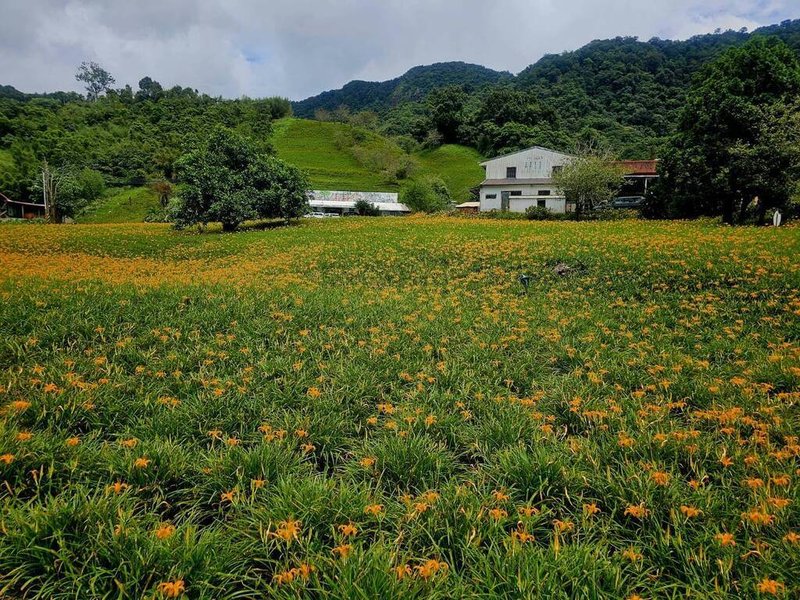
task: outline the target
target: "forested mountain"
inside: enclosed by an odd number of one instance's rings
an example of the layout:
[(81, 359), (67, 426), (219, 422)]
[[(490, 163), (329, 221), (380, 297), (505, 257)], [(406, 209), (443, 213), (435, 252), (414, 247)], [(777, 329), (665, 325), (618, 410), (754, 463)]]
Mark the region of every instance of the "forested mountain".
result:
[(410, 156), (449, 144), (470, 146), (486, 157), (537, 144), (568, 151), (585, 142), (605, 146), (622, 158), (646, 158), (664, 155), (665, 143), (676, 129), (679, 113), (695, 75), (727, 49), (741, 46), (756, 35), (780, 37), (791, 52), (800, 53), (800, 19), (746, 33), (731, 31), (699, 36), (683, 41), (625, 38), (592, 42), (579, 50), (545, 57), (516, 75), (465, 63), (444, 63), (412, 69), (397, 79), (380, 83), (357, 82), (292, 105), (283, 98), (225, 100), (178, 86), (166, 90), (148, 76), (140, 80), (138, 89), (104, 87), (101, 93), (85, 97), (74, 92), (27, 94), (5, 84), (0, 90), (0, 192), (21, 199), (36, 197), (42, 162), (85, 174), (88, 183), (101, 178), (108, 186), (139, 185), (159, 179), (175, 181), (177, 159), (207, 136), (218, 125), (234, 129), (268, 149), (273, 121), (291, 114), (348, 123), (362, 140), (373, 132), (388, 137), (389, 154), (378, 148), (370, 156), (352, 135), (336, 142), (350, 154), (361, 156), (363, 164), (380, 164), (375, 170), (407, 176), (409, 159), (395, 156), (399, 150)]
[[(579, 141), (605, 142), (621, 155), (630, 157), (656, 155), (664, 139), (675, 127), (677, 110), (682, 104), (692, 79), (701, 67), (720, 55), (727, 48), (741, 45), (755, 35), (774, 35), (800, 53), (800, 19), (752, 31), (729, 31), (699, 36), (683, 41), (654, 39), (644, 42), (634, 38), (619, 38), (592, 42), (579, 50), (544, 57), (515, 76), (493, 72), (497, 78), (486, 77), (480, 85), (475, 81), (476, 67), (455, 62), (413, 69), (398, 79), (381, 83), (352, 82), (341, 90), (331, 91), (294, 104), (295, 113), (311, 116), (318, 109), (329, 111), (343, 105), (352, 113), (367, 110), (378, 112), (388, 133), (412, 135), (421, 141), (433, 128), (428, 100), (432, 92), (454, 85), (464, 88), (462, 124), (458, 141), (477, 146), (485, 153), (492, 154), (532, 143), (569, 146)], [(504, 132), (485, 127), (476, 117), (486, 106), (486, 98), (500, 85), (522, 94), (529, 108), (527, 120), (507, 120), (494, 124)], [(425, 86), (414, 85), (421, 72), (425, 74)]]
[(449, 62), (415, 67), (399, 77), (388, 81), (380, 82), (352, 81), (339, 90), (329, 91), (293, 104), (295, 116), (312, 118), (318, 110), (332, 111), (341, 106), (346, 106), (355, 111), (371, 110), (381, 113), (393, 107), (409, 102), (418, 102), (423, 100), (435, 89), (449, 85), (459, 85), (468, 90), (476, 90), (489, 85), (511, 80), (514, 76), (508, 72), (498, 72), (482, 66), (460, 62)]

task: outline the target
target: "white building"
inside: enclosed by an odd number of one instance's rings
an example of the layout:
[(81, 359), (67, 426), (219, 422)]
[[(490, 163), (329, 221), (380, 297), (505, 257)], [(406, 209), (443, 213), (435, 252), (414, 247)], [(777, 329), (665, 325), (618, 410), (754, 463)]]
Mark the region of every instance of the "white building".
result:
[(553, 184), (552, 175), (571, 160), (572, 156), (539, 147), (533, 147), (528, 149), (486, 161), (480, 164), (485, 168), (486, 177), (480, 187), (480, 212), (496, 210), (523, 213), (529, 206), (539, 206), (556, 213), (563, 213), (574, 210), (574, 206), (568, 205), (565, 198)]
[(365, 200), (377, 208), (382, 216), (403, 216), (411, 213), (410, 209), (398, 201), (398, 193), (374, 192), (335, 191), (323, 191), (315, 190), (310, 192), (309, 201), (310, 208), (313, 212), (343, 216), (356, 214), (355, 205), (360, 200)]

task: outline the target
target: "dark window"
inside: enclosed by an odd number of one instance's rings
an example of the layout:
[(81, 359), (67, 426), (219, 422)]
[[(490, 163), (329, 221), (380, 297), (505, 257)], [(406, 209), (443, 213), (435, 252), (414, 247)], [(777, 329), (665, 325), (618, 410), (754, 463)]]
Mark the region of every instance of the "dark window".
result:
[(522, 191), (510, 191), (509, 194), (509, 196), (522, 196)]
[(506, 172), (506, 178), (513, 179), (515, 179), (517, 175), (517, 168), (515, 167), (507, 167)]
[(537, 206), (540, 207), (546, 207), (546, 200), (538, 200), (537, 202)]
[(488, 200), (489, 199), (496, 199), (497, 197), (497, 195), (495, 194), (486, 194), (485, 198)]
[(551, 190), (538, 190), (538, 196), (550, 196), (551, 194)]
[(559, 173), (563, 170), (563, 166), (553, 166), (552, 169), (552, 174), (555, 175)]

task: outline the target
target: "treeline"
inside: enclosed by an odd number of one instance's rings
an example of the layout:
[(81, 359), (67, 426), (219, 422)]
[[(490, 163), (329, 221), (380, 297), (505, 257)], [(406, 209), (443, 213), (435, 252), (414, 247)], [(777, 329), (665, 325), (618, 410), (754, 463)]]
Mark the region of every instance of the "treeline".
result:
[[(800, 54), (800, 19), (748, 32), (744, 30), (720, 32), (680, 41), (654, 39), (644, 42), (630, 38), (595, 41), (574, 52), (546, 56), (515, 77), (497, 72), (481, 80), (469, 65), (458, 64), (447, 77), (448, 64), (416, 68), (400, 78), (382, 83), (353, 82), (340, 90), (328, 92), (294, 105), (302, 114), (338, 118), (345, 112), (358, 121), (377, 124), (381, 133), (409, 137), (428, 146), (452, 141), (475, 147), (489, 157), (536, 144), (563, 150), (589, 145), (608, 147), (622, 158), (647, 158), (659, 156), (679, 124), (680, 112), (695, 76), (708, 64), (731, 48), (740, 47), (754, 37), (775, 36)], [(425, 87), (414, 83), (423, 78)]]
[(0, 89), (0, 148), (11, 155), (11, 165), (0, 172), (0, 190), (18, 200), (39, 199), (40, 191), (37, 187), (42, 163), (46, 161), (54, 169), (70, 171), (70, 179), (96, 180), (92, 173), (99, 173), (106, 185), (141, 185), (158, 180), (175, 181), (177, 159), (204, 141), (215, 127), (221, 125), (253, 139), (260, 148), (268, 150), (272, 121), (291, 114), (291, 102), (282, 98), (224, 100), (178, 86), (166, 90), (148, 76), (140, 81), (137, 91), (130, 87), (105, 89), (95, 100), (89, 100), (76, 93), (24, 94), (7, 86)]

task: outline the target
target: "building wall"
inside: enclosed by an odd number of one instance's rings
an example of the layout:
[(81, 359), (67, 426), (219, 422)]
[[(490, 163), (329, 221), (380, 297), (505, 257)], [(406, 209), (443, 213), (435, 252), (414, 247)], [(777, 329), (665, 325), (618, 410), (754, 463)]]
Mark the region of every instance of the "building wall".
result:
[(534, 178), (551, 178), (554, 166), (563, 166), (572, 158), (568, 155), (540, 148), (533, 148), (521, 152), (496, 158), (485, 162), (486, 179), (506, 179), (507, 167), (516, 167), (517, 171), (516, 175), (517, 179)]
[[(480, 211), (485, 212), (493, 210), (501, 210), (502, 192), (521, 192), (520, 196), (510, 196), (509, 211), (523, 213), (530, 206), (537, 206), (540, 200), (545, 202), (545, 208), (557, 213), (563, 213), (567, 210), (565, 200), (552, 184), (533, 184), (517, 185), (510, 184), (501, 186), (482, 186), (480, 192)], [(539, 191), (550, 191), (550, 195), (540, 196)]]

